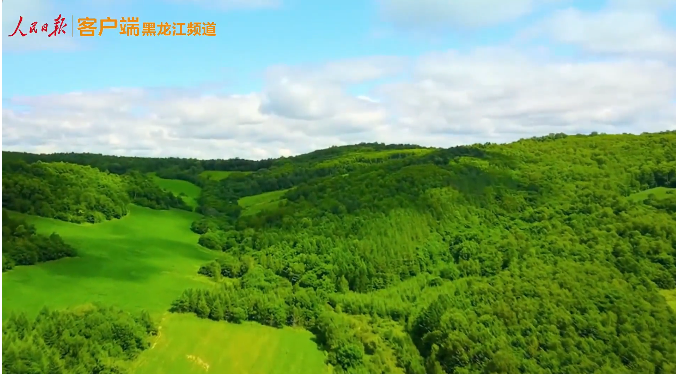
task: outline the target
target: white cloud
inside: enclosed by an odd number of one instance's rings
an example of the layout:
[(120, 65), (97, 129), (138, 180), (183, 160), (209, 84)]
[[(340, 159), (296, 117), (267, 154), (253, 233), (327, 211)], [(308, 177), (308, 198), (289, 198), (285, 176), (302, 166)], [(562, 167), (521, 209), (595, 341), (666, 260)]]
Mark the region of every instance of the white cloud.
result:
[(374, 102), (351, 96), (345, 93), (345, 85), (365, 82), (395, 75), (401, 72), (405, 64), (405, 59), (394, 57), (379, 56), (369, 58), (345, 60), (330, 62), (321, 66), (310, 66), (290, 68), (283, 66), (272, 67), (267, 73), (268, 84), (263, 93), (263, 99), (261, 108), (263, 112), (301, 120), (310, 120), (331, 119), (339, 122), (344, 120), (348, 129), (355, 124), (363, 122), (363, 118), (369, 118), (374, 119), (382, 116), (382, 112), (377, 110)]
[(664, 62), (627, 58), (599, 61), (566, 61), (543, 55), (533, 55), (506, 48), (485, 48), (467, 52), (450, 51), (425, 54), (414, 61), (406, 79), (377, 85), (366, 97), (348, 94), (350, 84), (397, 74), (400, 69), (392, 69), (388, 58), (359, 63), (352, 60), (301, 69), (275, 67), (268, 72), (265, 88), (261, 91), (242, 95), (202, 95), (191, 93), (164, 95), (159, 90), (127, 89), (10, 99), (11, 106), (3, 108), (3, 149), (34, 151), (84, 151), (133, 155), (176, 156), (208, 158), (248, 157), (259, 158), (296, 154), (334, 145), (374, 141), (443, 146), (489, 141), (500, 142), (555, 132), (635, 132), (676, 129), (676, 67)]
[[(335, 145), (372, 141), (443, 146), (489, 141), (500, 142), (555, 132), (572, 133), (598, 131), (613, 133), (676, 130), (676, 33), (667, 25), (660, 23), (660, 12), (675, 6), (676, 0), (609, 0), (606, 8), (591, 13), (572, 8), (555, 11), (529, 29), (530, 37), (546, 37), (559, 43), (578, 46), (589, 53), (561, 59), (543, 52), (509, 46), (433, 52), (414, 58), (376, 56), (341, 60), (302, 66), (273, 66), (265, 71), (265, 86), (258, 92), (225, 95), (207, 93), (198, 89), (184, 91), (136, 88), (118, 89), (44, 96), (10, 98), (3, 109), (3, 149), (43, 152), (82, 151), (132, 155), (175, 156), (210, 158), (246, 157), (251, 158), (286, 156)], [(480, 27), (516, 19), (534, 11), (535, 0), (490, 1), (378, 0), (384, 15), (396, 25), (413, 28)], [(5, 17), (32, 12), (50, 14), (49, 3), (42, 0), (27, 0), (4, 7), (3, 29), (12, 25)], [(204, 5), (230, 9), (245, 4), (241, 1), (200, 1)], [(55, 41), (45, 37), (45, 44), (16, 44), (8, 48), (57, 48)], [(246, 2), (247, 7), (269, 7), (276, 1)], [(360, 95), (352, 94), (352, 85), (361, 85)], [(367, 93), (362, 87), (374, 87)]]
[(614, 8), (630, 9), (651, 10), (662, 10), (671, 8), (676, 6), (676, 0), (609, 0), (608, 3), (609, 7)]
[(376, 0), (380, 8), (381, 13), (385, 19), (390, 21), (395, 25), (407, 28), (419, 28), (426, 29), (474, 27), (488, 26), (514, 20), (531, 13), (537, 5), (557, 2), (559, 0), (474, 0), (470, 1), (458, 0)]
[[(162, 95), (162, 91), (148, 90), (119, 90), (17, 98), (10, 99), (15, 108), (3, 108), (3, 149), (17, 149), (37, 151), (72, 150), (121, 154), (178, 155), (189, 157), (276, 157), (344, 143), (345, 138), (369, 130), (384, 120), (384, 111), (377, 104), (338, 93), (331, 104), (345, 110), (311, 119), (298, 118), (297, 113), (312, 113), (311, 103), (278, 101), (285, 96), (280, 92), (278, 97), (270, 97), (262, 92), (245, 95)], [(313, 86), (319, 101), (327, 99), (327, 91)], [(264, 113), (265, 103), (279, 109), (279, 113)]]
[[(614, 53), (650, 55), (660, 54), (670, 56), (676, 56), (676, 31), (668, 28), (661, 24), (658, 14), (649, 10), (647, 4), (642, 4), (643, 8), (626, 9), (618, 5), (616, 8), (610, 8), (591, 13), (585, 13), (573, 8), (558, 11), (548, 19), (541, 22), (529, 32), (531, 36), (546, 34), (561, 43), (577, 45), (590, 52), (605, 53)], [(626, 7), (632, 4), (621, 4)]]
[(594, 130), (612, 132), (637, 132), (664, 129), (665, 124), (670, 123), (671, 129), (676, 128), (674, 96), (676, 92), (676, 71), (673, 66), (663, 63), (632, 60), (620, 60), (600, 62), (571, 62), (540, 59), (501, 49), (485, 49), (466, 54), (452, 52), (428, 55), (419, 60), (415, 80), (381, 87), (380, 93), (397, 120), (393, 127), (406, 127), (414, 131), (450, 136), (454, 134), (472, 134), (486, 138), (505, 139), (554, 132), (589, 132)]

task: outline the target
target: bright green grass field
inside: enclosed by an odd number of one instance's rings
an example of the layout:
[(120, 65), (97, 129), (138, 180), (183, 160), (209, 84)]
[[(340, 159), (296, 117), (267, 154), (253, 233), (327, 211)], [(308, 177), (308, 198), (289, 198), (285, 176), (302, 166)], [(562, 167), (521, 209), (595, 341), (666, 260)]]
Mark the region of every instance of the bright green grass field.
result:
[(143, 352), (135, 363), (135, 374), (195, 374), (200, 373), (231, 374), (317, 374), (328, 373), (328, 368), (324, 363), (324, 355), (312, 340), (310, 332), (288, 328), (279, 329), (248, 323), (239, 325), (200, 319), (191, 314), (168, 314), (162, 323), (162, 327), (151, 348)]
[(661, 290), (660, 292), (664, 297), (666, 300), (668, 305), (676, 312), (676, 289), (672, 290)]
[(649, 194), (654, 194), (657, 199), (665, 198), (668, 196), (668, 192), (676, 193), (676, 189), (672, 188), (660, 187), (650, 189), (646, 190), (633, 194), (628, 197), (630, 200), (637, 201), (642, 201), (648, 198)]
[(194, 208), (198, 206), (197, 201), (199, 197), (201, 192), (201, 188), (187, 181), (172, 179), (165, 179), (158, 177), (153, 173), (152, 175), (154, 182), (162, 188), (173, 193), (173, 194), (177, 196), (181, 193), (183, 193), (187, 196), (183, 196), (183, 200), (190, 206)]
[(242, 215), (253, 215), (263, 210), (276, 208), (283, 199), (280, 198), (289, 190), (287, 189), (283, 190), (279, 190), (241, 198), (238, 200), (238, 204), (243, 208)]
[(230, 171), (218, 171), (208, 170), (200, 173), (200, 177), (207, 179), (214, 180), (220, 180), (224, 179), (228, 177), (234, 173), (249, 174), (252, 172)]
[(32, 315), (37, 313), (42, 306), (65, 308), (98, 301), (118, 306), (130, 311), (145, 309), (156, 315), (164, 313), (185, 288), (209, 285), (209, 281), (196, 273), (200, 265), (216, 257), (216, 253), (203, 248), (197, 244), (198, 235), (189, 230), (192, 221), (197, 218), (197, 214), (178, 210), (160, 211), (131, 205), (129, 215), (120, 219), (97, 224), (80, 225), (39, 217), (28, 217), (29, 221), (35, 224), (39, 232), (48, 235), (55, 231), (79, 251), (79, 257), (62, 259), (30, 266), (20, 266), (2, 274), (2, 305), (3, 319), (12, 311), (24, 311)]

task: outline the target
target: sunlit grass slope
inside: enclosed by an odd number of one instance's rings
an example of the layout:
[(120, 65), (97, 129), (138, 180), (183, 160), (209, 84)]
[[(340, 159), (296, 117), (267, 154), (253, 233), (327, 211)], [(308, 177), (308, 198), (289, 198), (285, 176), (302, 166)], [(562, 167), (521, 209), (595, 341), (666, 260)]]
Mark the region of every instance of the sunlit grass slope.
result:
[(398, 149), (374, 151), (360, 151), (350, 152), (318, 163), (315, 167), (320, 168), (336, 166), (342, 164), (365, 163), (365, 164), (385, 161), (390, 157), (397, 155), (406, 156), (422, 156), (430, 153), (434, 151), (434, 149), (422, 148), (417, 149)]
[(232, 171), (218, 171), (208, 170), (200, 173), (200, 177), (207, 179), (214, 180), (221, 180), (226, 178), (233, 174), (233, 173), (250, 174), (250, 172)]
[(281, 330), (255, 324), (247, 323), (240, 325), (201, 319), (193, 315), (183, 314), (168, 314), (162, 321), (160, 333), (154, 340), (152, 348), (142, 353), (136, 363), (135, 374), (195, 374), (199, 373), (222, 374), (238, 373), (259, 374), (317, 374), (328, 373), (328, 369), (324, 363), (324, 355), (311, 339), (312, 334), (306, 331), (287, 328)]
[(209, 281), (195, 274), (201, 264), (214, 258), (216, 254), (196, 244), (198, 236), (190, 231), (191, 222), (199, 215), (179, 210), (162, 211), (132, 206), (129, 215), (121, 219), (93, 225), (79, 225), (51, 219), (36, 217), (28, 217), (42, 234), (56, 232), (79, 251), (79, 257), (65, 259), (29, 266), (20, 266), (2, 275), (2, 303), (3, 319), (11, 311), (24, 311), (35, 315), (43, 305), (56, 308), (64, 308), (98, 301), (118, 306), (130, 311), (145, 309), (154, 314), (165, 312), (172, 302), (185, 288), (199, 287)]
[(648, 198), (650, 194), (654, 194), (656, 199), (665, 198), (670, 194), (676, 193), (676, 189), (672, 188), (660, 187), (650, 189), (646, 190), (630, 195), (629, 199), (636, 201), (642, 201)]
[(660, 293), (664, 296), (666, 300), (668, 305), (676, 312), (676, 289), (672, 290), (661, 290)]
[(289, 189), (284, 190), (281, 190), (264, 193), (256, 195), (248, 196), (239, 199), (238, 204), (244, 209), (242, 213), (244, 215), (253, 215), (263, 210), (276, 208), (282, 200), (281, 198)]
[(194, 208), (197, 207), (197, 200), (199, 197), (201, 191), (200, 187), (194, 184), (187, 181), (172, 179), (164, 179), (152, 174), (154, 182), (162, 188), (171, 192), (178, 197), (182, 193), (184, 194), (183, 199), (188, 205)]

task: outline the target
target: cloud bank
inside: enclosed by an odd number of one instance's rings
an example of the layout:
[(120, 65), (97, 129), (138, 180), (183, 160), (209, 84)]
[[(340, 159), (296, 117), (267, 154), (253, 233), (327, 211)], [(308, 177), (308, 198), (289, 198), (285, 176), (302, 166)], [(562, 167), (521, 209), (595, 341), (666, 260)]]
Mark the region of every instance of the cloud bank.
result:
[[(472, 49), (432, 51), (416, 57), (374, 56), (334, 61), (322, 65), (272, 66), (265, 73), (265, 83), (260, 91), (236, 94), (179, 93), (145, 88), (126, 88), (45, 96), (8, 98), (3, 109), (3, 149), (39, 152), (80, 151), (125, 155), (173, 156), (208, 158), (246, 157), (256, 159), (301, 153), (324, 147), (368, 141), (417, 144), (442, 147), (479, 142), (504, 142), (556, 132), (587, 133), (594, 131), (614, 133), (676, 130), (676, 52), (673, 26), (662, 23), (657, 13), (674, 6), (671, 0), (613, 0), (600, 10), (585, 12), (565, 4), (521, 30), (523, 38), (548, 38), (550, 46), (515, 44), (477, 47)], [(429, 22), (455, 22), (474, 27), (508, 21), (531, 12), (535, 4), (526, 0), (513, 0), (517, 7), (507, 10), (482, 0), (491, 12), (474, 17), (473, 5), (428, 0), (419, 3), (418, 17), (437, 17)], [(396, 12), (414, 11), (406, 0), (378, 1), (396, 19)], [(557, 45), (575, 48), (575, 55), (555, 53)], [(354, 86), (368, 83), (369, 90), (356, 96)]]

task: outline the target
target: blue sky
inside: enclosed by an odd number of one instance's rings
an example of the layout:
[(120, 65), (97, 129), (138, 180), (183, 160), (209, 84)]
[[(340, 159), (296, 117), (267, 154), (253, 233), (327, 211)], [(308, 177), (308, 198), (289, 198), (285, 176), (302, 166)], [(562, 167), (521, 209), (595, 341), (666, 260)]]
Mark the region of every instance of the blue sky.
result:
[[(114, 10), (101, 10), (94, 6), (76, 6), (71, 2), (60, 1), (58, 8), (62, 14), (94, 18), (138, 16), (141, 22), (189, 22), (193, 20), (215, 22), (217, 26), (217, 37), (128, 37), (104, 32), (104, 36), (91, 38), (74, 37), (82, 46), (80, 50), (64, 52), (51, 51), (8, 53), (3, 51), (5, 71), (24, 72), (22, 79), (6, 79), (2, 96), (27, 95), (105, 88), (112, 86), (188, 86), (218, 81), (228, 83), (233, 90), (246, 92), (261, 89), (261, 74), (268, 65), (316, 62), (373, 54), (416, 54), (425, 49), (420, 40), (383, 38), (376, 38), (371, 35), (375, 8), (366, 2), (350, 0), (326, 7), (311, 1), (292, 1), (278, 9), (219, 11), (189, 3), (169, 3), (161, 1), (148, 1), (138, 5), (129, 3)], [(33, 38), (44, 35), (28, 35)]]
[[(451, 29), (428, 35), (411, 35), (394, 29), (380, 17), (375, 3), (361, 0), (349, 0), (332, 2), (291, 0), (276, 8), (221, 10), (212, 6), (152, 0), (140, 2), (122, 2), (115, 6), (81, 1), (54, 1), (53, 12), (48, 19), (38, 21), (52, 23), (59, 13), (67, 19), (67, 37), (71, 36), (71, 18), (103, 18), (139, 17), (140, 22), (187, 22), (194, 21), (216, 22), (217, 37), (128, 37), (106, 30), (101, 37), (86, 38), (77, 35), (77, 28), (73, 38), (78, 45), (76, 50), (59, 51), (3, 52), (5, 72), (18, 72), (22, 79), (11, 79), (11, 73), (3, 86), (3, 97), (99, 89), (114, 86), (189, 86), (218, 82), (235, 91), (253, 91), (262, 88), (261, 74), (269, 65), (314, 63), (370, 55), (416, 56), (429, 50), (456, 48), (464, 50), (475, 46), (506, 42), (519, 28), (536, 19), (552, 7), (503, 25), (472, 30)], [(601, 1), (580, 1), (577, 5), (582, 9), (600, 8)], [(29, 35), (25, 38), (46, 38), (46, 35)]]
[[(83, 149), (93, 143), (84, 140), (66, 144), (56, 131), (41, 129), (45, 137), (23, 141), (19, 125), (43, 123), (46, 110), (75, 115), (91, 110), (92, 104), (46, 105), (45, 95), (60, 95), (56, 102), (75, 92), (90, 100), (101, 97), (97, 110), (111, 104), (134, 107), (117, 126), (113, 117), (101, 121), (111, 140), (130, 136), (114, 129), (132, 125), (146, 127), (142, 133), (149, 137), (142, 147), (114, 148), (120, 141), (99, 139), (95, 149), (114, 153), (137, 152), (176, 154), (171, 138), (188, 136), (184, 128), (162, 124), (207, 120), (198, 139), (209, 138), (208, 149), (219, 149), (230, 140), (218, 134), (241, 134), (236, 144), (249, 143), (244, 155), (275, 155), (300, 152), (327, 145), (362, 140), (396, 141), (409, 138), (411, 132), (420, 131), (419, 143), (443, 143), (492, 139), (509, 140), (522, 135), (552, 130), (557, 123), (570, 131), (613, 128), (613, 121), (625, 124), (630, 116), (636, 129), (645, 124), (642, 115), (621, 109), (622, 102), (602, 101), (597, 108), (580, 108), (575, 124), (554, 104), (539, 103), (545, 90), (554, 98), (572, 85), (565, 79), (581, 79), (588, 69), (617, 70), (619, 75), (636, 74), (636, 88), (619, 81), (600, 81), (585, 91), (614, 84), (627, 95), (649, 95), (638, 79), (641, 74), (673, 74), (674, 2), (670, 0), (544, 1), (521, 0), (458, 2), (435, 0), (347, 0), (339, 2), (295, 0), (254, 0), (244, 9), (239, 0), (71, 1), (27, 0), (3, 6), (3, 144), (24, 149)], [(71, 16), (97, 18), (139, 17), (140, 22), (216, 22), (217, 37), (128, 37), (106, 30), (102, 37), (71, 37)], [(51, 23), (59, 13), (66, 17), (67, 33), (56, 40), (43, 34), (8, 37), (22, 15), (24, 33), (32, 20)], [(473, 107), (490, 92), (511, 92), (511, 98), (522, 98), (517, 106), (534, 110), (519, 121), (499, 108)], [(666, 103), (672, 88), (663, 82), (655, 90), (655, 101), (641, 106), (665, 113), (660, 123), (670, 123), (672, 110)], [(167, 113), (154, 109), (160, 104), (150, 99), (152, 93), (171, 91), (182, 113)], [(143, 98), (121, 105), (122, 96), (111, 99), (110, 89), (141, 90)], [(60, 121), (72, 134), (97, 127), (64, 117)], [(271, 136), (266, 126), (281, 126), (288, 130), (276, 140), (255, 141), (264, 133)], [(529, 124), (530, 118), (557, 111), (557, 117), (538, 125)], [(518, 88), (513, 75), (523, 74), (534, 86)], [(403, 68), (392, 70), (392, 63), (371, 59), (385, 56), (397, 59)], [(166, 136), (167, 143), (151, 145), (150, 133)], [(571, 76), (550, 76), (567, 65), (573, 64)], [(259, 132), (243, 126), (251, 122), (261, 125)], [(353, 129), (341, 135), (333, 132), (340, 126)], [(464, 128), (484, 129), (469, 136)], [(601, 61), (611, 65), (606, 69), (593, 63)], [(539, 88), (535, 76), (549, 86)], [(218, 109), (206, 106), (219, 100)], [(220, 111), (231, 106), (237, 113)], [(653, 67), (647, 62), (659, 63), (663, 67)], [(450, 137), (440, 139), (440, 131)]]

